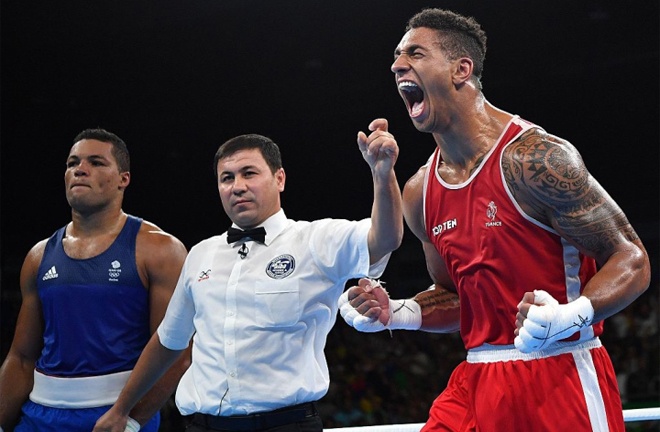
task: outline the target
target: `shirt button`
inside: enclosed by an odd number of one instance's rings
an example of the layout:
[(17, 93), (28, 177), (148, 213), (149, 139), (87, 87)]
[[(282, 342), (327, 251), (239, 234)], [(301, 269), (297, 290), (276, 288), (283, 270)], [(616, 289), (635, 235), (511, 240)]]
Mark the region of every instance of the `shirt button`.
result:
[(233, 345), (233, 341), (229, 340), (231, 341), (227, 341), (227, 345)]
[(231, 372), (230, 375), (231, 377), (235, 377), (236, 375), (236, 373), (235, 372)]
[(234, 316), (234, 312), (231, 311), (227, 314), (230, 316)]

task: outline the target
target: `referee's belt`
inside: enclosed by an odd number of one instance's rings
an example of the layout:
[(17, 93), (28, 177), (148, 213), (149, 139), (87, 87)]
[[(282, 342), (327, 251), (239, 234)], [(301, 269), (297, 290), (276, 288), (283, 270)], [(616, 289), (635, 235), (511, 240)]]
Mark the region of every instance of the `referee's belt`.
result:
[(276, 410), (248, 415), (230, 416), (217, 416), (199, 413), (195, 413), (193, 417), (193, 423), (214, 430), (245, 431), (252, 431), (272, 428), (298, 422), (317, 415), (318, 413), (315, 402), (311, 402), (282, 408)]

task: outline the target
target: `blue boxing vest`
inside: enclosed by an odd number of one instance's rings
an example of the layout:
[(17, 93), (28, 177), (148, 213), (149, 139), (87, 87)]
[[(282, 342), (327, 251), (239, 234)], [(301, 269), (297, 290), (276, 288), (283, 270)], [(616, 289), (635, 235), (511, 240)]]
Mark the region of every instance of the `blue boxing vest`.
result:
[(73, 259), (66, 255), (62, 243), (66, 227), (60, 229), (48, 240), (37, 275), (37, 286), (42, 306), (44, 321), (44, 345), (41, 355), (36, 364), (36, 369), (46, 375), (65, 377), (95, 376), (131, 370), (150, 337), (148, 290), (144, 286), (137, 271), (135, 251), (136, 237), (143, 220), (129, 215), (119, 235), (108, 249), (97, 256), (87, 259)]

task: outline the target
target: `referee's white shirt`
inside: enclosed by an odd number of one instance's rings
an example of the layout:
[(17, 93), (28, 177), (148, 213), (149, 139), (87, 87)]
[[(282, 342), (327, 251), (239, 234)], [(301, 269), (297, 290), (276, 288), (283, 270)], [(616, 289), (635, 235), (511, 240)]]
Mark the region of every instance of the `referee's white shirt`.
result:
[(227, 245), (226, 233), (202, 241), (190, 250), (165, 316), (157, 331), (162, 344), (169, 349), (183, 350), (193, 336), (192, 365), (183, 376), (176, 393), (176, 403), (183, 416), (197, 412), (224, 416), (249, 414), (317, 400), (326, 394), (329, 384), (329, 373), (323, 350), (327, 336), (337, 317), (337, 301), (349, 279), (367, 276), (380, 277), (389, 259), (389, 255), (370, 267), (367, 236), (372, 220), (354, 221), (327, 219), (310, 222), (288, 220), (282, 209), (262, 224), (267, 233), (265, 244), (249, 241), (245, 243), (249, 251), (243, 259), (239, 254), (243, 241)]

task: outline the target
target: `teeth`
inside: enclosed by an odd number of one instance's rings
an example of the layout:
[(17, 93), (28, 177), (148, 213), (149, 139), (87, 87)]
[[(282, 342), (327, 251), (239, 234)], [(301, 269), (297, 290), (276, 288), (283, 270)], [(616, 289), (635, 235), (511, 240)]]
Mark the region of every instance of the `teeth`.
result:
[(417, 84), (408, 81), (404, 81), (399, 83), (399, 89), (404, 91), (418, 88)]

